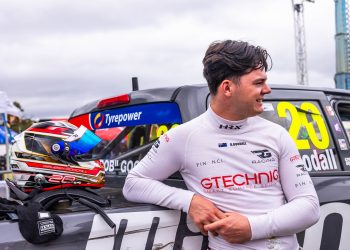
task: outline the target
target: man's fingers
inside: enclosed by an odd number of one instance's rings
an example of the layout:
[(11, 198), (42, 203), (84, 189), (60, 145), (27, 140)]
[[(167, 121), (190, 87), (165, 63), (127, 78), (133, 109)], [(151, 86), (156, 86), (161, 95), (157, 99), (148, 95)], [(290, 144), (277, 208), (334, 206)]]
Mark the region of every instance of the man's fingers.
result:
[(218, 220), (223, 219), (226, 217), (227, 217), (227, 215), (218, 209), (215, 214), (218, 219)]
[(215, 231), (219, 229), (222, 225), (222, 221), (220, 220), (215, 222), (214, 222), (210, 224), (204, 225), (204, 230), (209, 231)]
[(203, 235), (208, 236), (208, 231), (203, 228), (205, 227), (202, 226), (198, 228), (200, 229), (200, 230)]

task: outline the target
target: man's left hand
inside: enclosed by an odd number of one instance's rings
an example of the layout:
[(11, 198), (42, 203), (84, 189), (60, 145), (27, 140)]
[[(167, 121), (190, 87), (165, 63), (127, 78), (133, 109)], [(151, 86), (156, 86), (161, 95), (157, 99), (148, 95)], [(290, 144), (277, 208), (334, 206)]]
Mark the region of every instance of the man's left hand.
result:
[(251, 239), (251, 230), (249, 222), (246, 216), (240, 214), (235, 212), (231, 212), (229, 213), (225, 213), (225, 218), (204, 226), (204, 229), (208, 231), (215, 232), (221, 236), (230, 243), (242, 243), (247, 241)]

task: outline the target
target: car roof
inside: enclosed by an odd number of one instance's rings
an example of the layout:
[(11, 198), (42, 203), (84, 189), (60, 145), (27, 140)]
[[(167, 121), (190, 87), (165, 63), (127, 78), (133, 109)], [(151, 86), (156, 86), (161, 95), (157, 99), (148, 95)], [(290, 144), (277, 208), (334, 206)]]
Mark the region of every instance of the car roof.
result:
[[(154, 88), (134, 91), (129, 93), (131, 101), (126, 105), (131, 105), (144, 103), (149, 102), (165, 102), (174, 101), (178, 93), (183, 90), (191, 90), (189, 91), (201, 90), (204, 88), (208, 88), (206, 84), (196, 84), (192, 85), (186, 85), (174, 87), (170, 87)], [(296, 85), (289, 85), (272, 84), (268, 85), (273, 89), (284, 90), (291, 90), (314, 91), (320, 91), (329, 94), (346, 95), (350, 95), (350, 91), (348, 90), (332, 88), (327, 88), (315, 87)], [(96, 100), (77, 108), (71, 113), (70, 117), (74, 117), (91, 112), (98, 111), (97, 105), (100, 100)], [(126, 106), (124, 105), (119, 105), (118, 107)]]

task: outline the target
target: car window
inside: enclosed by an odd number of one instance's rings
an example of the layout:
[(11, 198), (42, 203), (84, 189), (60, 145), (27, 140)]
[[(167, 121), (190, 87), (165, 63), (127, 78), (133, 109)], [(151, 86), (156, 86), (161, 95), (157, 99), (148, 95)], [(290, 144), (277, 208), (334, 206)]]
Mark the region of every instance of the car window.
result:
[(341, 170), (341, 166), (339, 162), (339, 157), (332, 137), (328, 127), (321, 107), (318, 102), (314, 101), (272, 101), (264, 103), (264, 111), (261, 116), (284, 127), (289, 133), (293, 139), (300, 153), (305, 164), (306, 169), (310, 172), (331, 171), (336, 171)]

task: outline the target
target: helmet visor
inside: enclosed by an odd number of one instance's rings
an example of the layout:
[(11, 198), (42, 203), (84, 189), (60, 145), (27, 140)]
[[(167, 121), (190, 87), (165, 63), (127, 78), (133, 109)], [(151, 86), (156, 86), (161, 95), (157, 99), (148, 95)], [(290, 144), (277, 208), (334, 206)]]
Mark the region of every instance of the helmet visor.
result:
[(63, 140), (56, 143), (52, 145), (51, 149), (53, 153), (60, 156), (64, 159), (71, 159), (75, 160), (75, 157), (86, 154), (99, 144), (103, 140), (97, 136), (92, 132), (83, 126), (82, 125), (79, 129), (74, 132), (74, 134)]
[(103, 140), (100, 138), (92, 132), (82, 125), (73, 135), (65, 139), (64, 141), (69, 143), (70, 147), (70, 150), (72, 154), (71, 156), (75, 156), (85, 154), (87, 153)]

